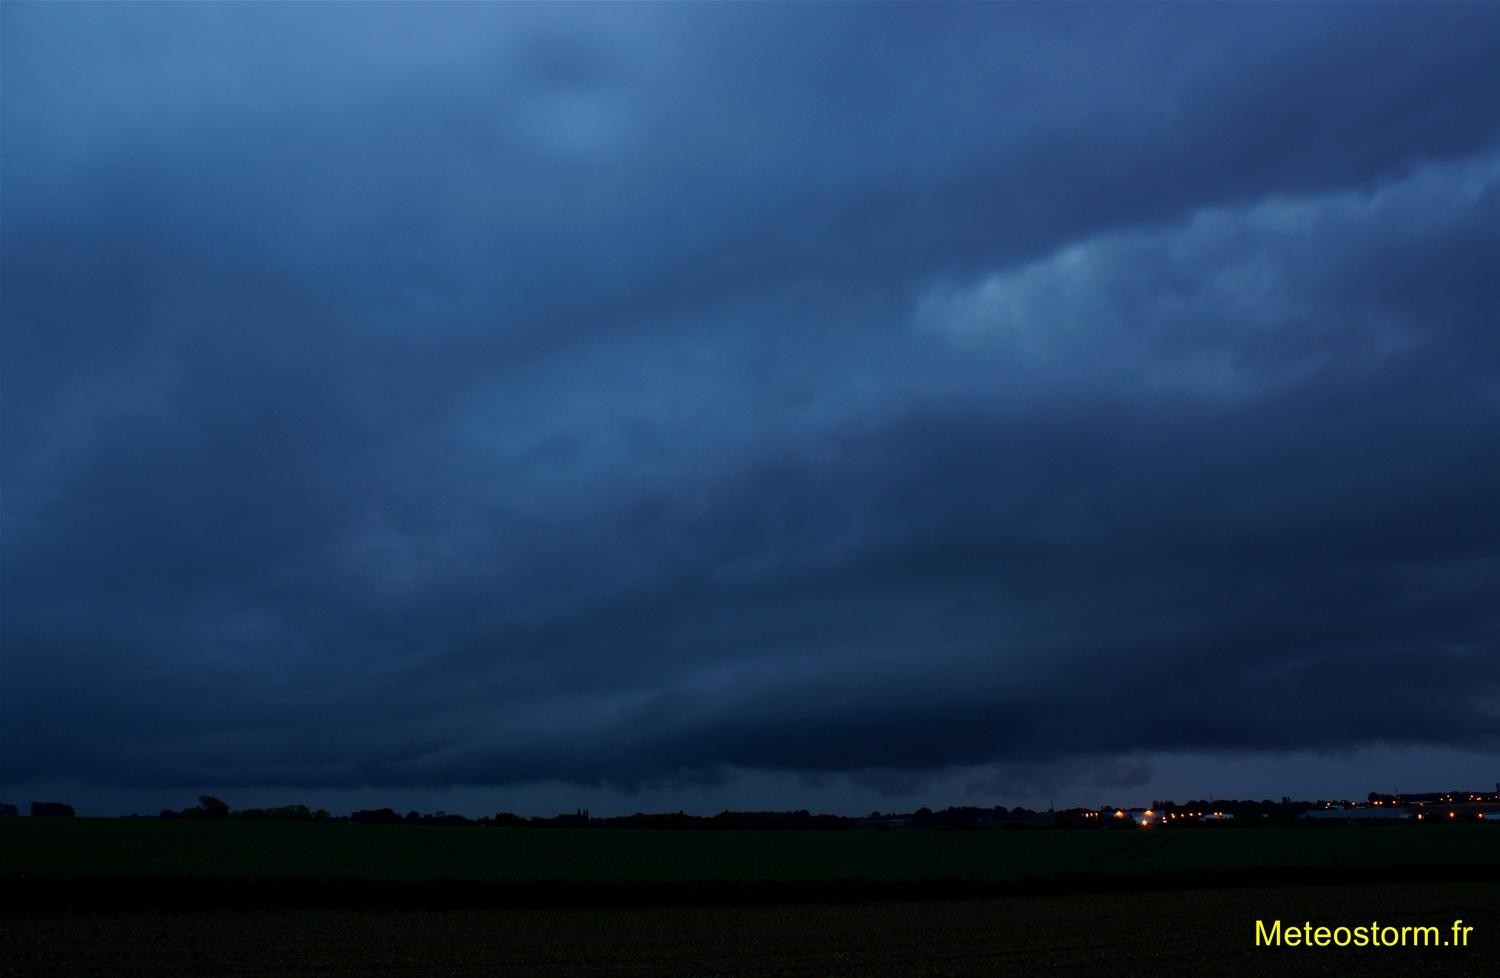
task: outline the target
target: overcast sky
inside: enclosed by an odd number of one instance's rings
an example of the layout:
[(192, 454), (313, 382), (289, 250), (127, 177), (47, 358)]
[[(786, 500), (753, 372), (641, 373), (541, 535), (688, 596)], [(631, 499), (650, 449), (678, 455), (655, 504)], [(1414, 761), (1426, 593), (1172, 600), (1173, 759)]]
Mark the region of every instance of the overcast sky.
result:
[(210, 788), (234, 804), (303, 800), (471, 811), (799, 808), (854, 812), (932, 804), (1093, 804), (1203, 795), (1269, 797), (1489, 786), (1500, 772), (1500, 5), (815, 5), (3, 5), (2, 265), (0, 791), (13, 803), (55, 792), (90, 813), (185, 805)]

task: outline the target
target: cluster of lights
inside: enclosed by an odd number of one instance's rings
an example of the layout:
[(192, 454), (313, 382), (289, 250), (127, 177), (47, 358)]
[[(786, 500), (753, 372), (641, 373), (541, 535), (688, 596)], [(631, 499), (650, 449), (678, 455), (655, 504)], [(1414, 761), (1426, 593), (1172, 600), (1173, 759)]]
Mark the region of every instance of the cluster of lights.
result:
[[(1223, 819), (1227, 817), (1223, 810), (1170, 812), (1158, 813), (1148, 808), (1142, 814), (1140, 824), (1142, 828), (1150, 827), (1157, 820), (1172, 820), (1208, 817)], [(1081, 814), (1083, 818), (1098, 820), (1102, 811), (1109, 812), (1109, 808), (1098, 811), (1087, 811)], [(1131, 816), (1126, 810), (1116, 808), (1112, 813), (1114, 819), (1123, 820)], [(1484, 802), (1488, 799), (1482, 795), (1469, 794), (1466, 799), (1471, 802)], [(1457, 821), (1458, 813), (1450, 808), (1447, 813), (1447, 819)], [(1486, 820), (1486, 813), (1477, 811), (1476, 819), (1481, 821)], [(1381, 807), (1386, 803), (1382, 800), (1376, 800), (1371, 803), (1373, 807)], [(1335, 802), (1324, 802), (1323, 807), (1329, 809), (1336, 807)], [(1345, 802), (1343, 807), (1359, 807), (1356, 802)], [(1425, 820), (1425, 815), (1419, 812), (1415, 817), (1419, 821)], [(1401, 802), (1397, 798), (1389, 803), (1393, 808)], [(1425, 802), (1415, 802), (1417, 808), (1425, 807)], [(1451, 803), (1452, 795), (1445, 796)]]
[[(1462, 798), (1457, 798), (1453, 793), (1447, 793), (1436, 797), (1434, 804), (1481, 803), (1492, 801), (1500, 801), (1500, 794), (1489, 796), (1479, 793), (1465, 793)], [(1389, 801), (1382, 799), (1375, 799), (1370, 802), (1371, 807), (1382, 807), (1388, 805), (1393, 807), (1405, 804), (1413, 804), (1419, 807), (1423, 807), (1428, 803), (1423, 800), (1417, 800), (1409, 803), (1403, 802), (1402, 797), (1398, 795), (1393, 797)], [(1353, 805), (1353, 803), (1346, 803), (1346, 807)], [(1330, 804), (1324, 807), (1332, 807)]]

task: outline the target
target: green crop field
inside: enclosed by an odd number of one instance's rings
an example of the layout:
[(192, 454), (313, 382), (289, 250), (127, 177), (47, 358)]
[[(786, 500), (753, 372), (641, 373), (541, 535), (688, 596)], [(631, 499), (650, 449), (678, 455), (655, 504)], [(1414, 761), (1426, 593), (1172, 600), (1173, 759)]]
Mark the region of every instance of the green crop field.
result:
[[(1282, 829), (969, 832), (753, 832), (501, 829), (236, 822), (10, 819), (0, 826), (0, 974), (13, 975), (875, 975), (1130, 974), (1400, 974), (1486, 975), (1500, 973), (1500, 832), (1487, 826)], [(1468, 948), (1254, 948), (1254, 920), (1275, 918), (1291, 923), (1448, 925), (1460, 917), (1476, 928)]]

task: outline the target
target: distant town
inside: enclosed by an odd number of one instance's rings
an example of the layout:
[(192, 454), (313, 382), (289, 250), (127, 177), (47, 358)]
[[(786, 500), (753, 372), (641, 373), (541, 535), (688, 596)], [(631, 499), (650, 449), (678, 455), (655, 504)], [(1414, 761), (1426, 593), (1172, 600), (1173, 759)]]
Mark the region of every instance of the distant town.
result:
[[(1482, 823), (1500, 825), (1500, 782), (1493, 791), (1462, 790), (1416, 793), (1369, 793), (1364, 800), (1295, 800), (1195, 799), (1183, 803), (1157, 799), (1148, 806), (1051, 809), (957, 806), (936, 810), (923, 807), (911, 812), (875, 812), (859, 817), (792, 811), (724, 811), (708, 817), (681, 812), (592, 817), (586, 808), (549, 817), (524, 817), (507, 811), (480, 818), (442, 812), (399, 812), (391, 808), (365, 809), (341, 816), (300, 804), (236, 810), (214, 796), (200, 796), (198, 805), (179, 810), (167, 809), (155, 815), (128, 815), (124, 818), (345, 822), (357, 824), (471, 826), (506, 828), (597, 828), (777, 830), (925, 830), (1197, 828), (1256, 825), (1301, 826), (1352, 822), (1432, 824)], [(76, 811), (68, 804), (54, 801), (32, 801), (28, 813), (35, 817), (73, 817)], [(22, 814), (15, 804), (0, 803), (0, 818)]]

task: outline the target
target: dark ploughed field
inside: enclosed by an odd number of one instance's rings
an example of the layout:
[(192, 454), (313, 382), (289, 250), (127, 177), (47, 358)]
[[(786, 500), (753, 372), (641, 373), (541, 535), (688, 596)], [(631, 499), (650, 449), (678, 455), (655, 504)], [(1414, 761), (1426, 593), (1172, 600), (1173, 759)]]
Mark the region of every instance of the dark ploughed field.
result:
[[(707, 832), (505, 829), (214, 822), (9, 819), (0, 828), (0, 971), (5, 974), (829, 975), (1144, 974), (1500, 974), (1500, 831), (1487, 826), (1204, 830), (960, 832)], [(1474, 928), (1468, 947), (1308, 949), (1254, 947), (1257, 918), (1295, 924), (1431, 924), (1447, 930), (1459, 917)]]

